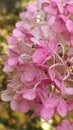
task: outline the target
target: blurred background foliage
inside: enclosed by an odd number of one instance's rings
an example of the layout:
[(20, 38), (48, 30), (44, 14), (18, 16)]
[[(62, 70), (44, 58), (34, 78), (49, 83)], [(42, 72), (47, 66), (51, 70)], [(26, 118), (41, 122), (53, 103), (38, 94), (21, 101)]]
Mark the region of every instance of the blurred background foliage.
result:
[[(10, 107), (9, 104), (10, 103), (5, 103), (0, 100), (0, 130), (55, 130), (55, 126), (60, 123), (61, 119), (59, 116), (59, 115), (56, 114), (54, 118), (52, 119), (54, 120), (46, 121), (48, 122), (42, 120), (38, 118), (34, 119), (31, 119), (30, 115), (32, 114), (30, 112), (26, 114), (23, 114), (17, 111), (18, 112), (13, 112)], [(35, 2), (35, 0), (29, 1), (31, 0), (0, 0), (0, 56), (6, 54), (7, 41), (6, 40), (8, 36), (9, 36), (11, 32), (14, 27), (15, 23), (19, 20), (19, 16), (18, 18), (19, 12), (20, 12), (26, 9), (26, 4), (27, 6), (28, 2)], [(7, 84), (7, 80), (8, 78), (6, 74), (2, 71), (4, 62), (3, 61), (0, 57), (0, 91), (5, 89)], [(67, 118), (72, 121), (73, 119), (73, 115), (71, 111), (70, 113), (69, 113)]]

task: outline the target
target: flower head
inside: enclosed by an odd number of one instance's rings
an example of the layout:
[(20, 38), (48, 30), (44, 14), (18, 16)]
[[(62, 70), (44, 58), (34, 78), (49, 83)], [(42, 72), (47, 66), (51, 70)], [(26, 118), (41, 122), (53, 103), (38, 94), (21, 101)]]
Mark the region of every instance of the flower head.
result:
[[(20, 21), (16, 23), (15, 28), (10, 36), (7, 40), (9, 45), (12, 45), (12, 48), (7, 47), (7, 56), (5, 60), (5, 63), (3, 71), (7, 73), (11, 73), (12, 77), (9, 84), (7, 86), (7, 90), (3, 91), (2, 90), (1, 99), (4, 101), (10, 101), (10, 105), (13, 110), (18, 110), (24, 113), (28, 112), (32, 109), (34, 112), (32, 117), (39, 116), (45, 120), (51, 119), (55, 114), (56, 113), (58, 113), (61, 117), (65, 117), (67, 114), (67, 112), (73, 109), (73, 100), (69, 99), (66, 99), (66, 96), (70, 97), (70, 95), (73, 95), (73, 41), (73, 1), (71, 0), (37, 0), (37, 4), (31, 4), (27, 6), (27, 10), (20, 13), (19, 18), (20, 16)], [(71, 130), (73, 127), (73, 125), (67, 121), (63, 121), (61, 126), (57, 126), (57, 130)]]

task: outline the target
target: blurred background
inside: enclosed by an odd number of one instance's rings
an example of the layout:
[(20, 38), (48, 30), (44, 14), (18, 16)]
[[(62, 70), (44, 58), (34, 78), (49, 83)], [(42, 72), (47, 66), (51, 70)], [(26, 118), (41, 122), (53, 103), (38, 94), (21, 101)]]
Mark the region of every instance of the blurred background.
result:
[[(0, 100), (0, 130), (55, 130), (55, 127), (61, 122), (61, 118), (56, 114), (54, 118), (52, 119), (54, 120), (47, 121), (47, 122), (39, 118), (33, 119), (31, 121), (30, 115), (31, 113), (30, 112), (26, 114), (23, 114), (17, 111), (18, 112), (13, 112), (10, 107), (9, 104), (10, 103), (5, 103)], [(13, 30), (15, 24), (19, 19), (19, 12), (20, 12), (26, 9), (27, 4), (30, 2), (35, 2), (35, 0), (5, 0), (0, 0), (0, 56), (6, 54), (6, 50), (7, 42), (6, 40), (8, 36), (9, 36), (12, 31), (12, 28)], [(3, 62), (0, 57), (0, 91), (6, 88), (7, 82), (7, 75), (2, 71), (3, 67)], [(69, 113), (67, 118), (72, 121), (73, 119), (72, 112)]]

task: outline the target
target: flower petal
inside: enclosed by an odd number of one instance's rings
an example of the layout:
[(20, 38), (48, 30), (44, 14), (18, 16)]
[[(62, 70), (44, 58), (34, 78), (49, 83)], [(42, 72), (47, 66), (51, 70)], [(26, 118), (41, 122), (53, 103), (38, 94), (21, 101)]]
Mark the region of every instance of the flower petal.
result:
[(6, 102), (9, 101), (11, 101), (13, 97), (13, 94), (7, 90), (6, 90), (2, 92), (1, 95), (1, 99)]
[(41, 119), (42, 117), (44, 120), (48, 120), (51, 119), (54, 114), (54, 109), (50, 108), (46, 109), (48, 108), (42, 107), (41, 111), (40, 112)]
[(14, 56), (13, 56), (9, 58), (8, 59), (8, 65), (13, 66), (17, 65), (18, 61), (18, 57)]
[(24, 100), (20, 102), (18, 107), (19, 111), (23, 112), (24, 113), (28, 112), (30, 108), (30, 106), (29, 102), (28, 102)]
[(59, 100), (53, 97), (50, 98), (46, 99), (44, 103), (45, 107), (47, 108), (51, 107), (49, 108), (55, 108), (57, 105), (58, 101)]
[(73, 14), (73, 4), (68, 4), (67, 6), (67, 10), (71, 13)]
[(72, 33), (73, 33), (73, 23), (69, 18), (66, 23), (66, 26), (69, 32)]
[(61, 99), (57, 107), (57, 110), (61, 117), (62, 115), (62, 117), (66, 116), (67, 112), (67, 106), (66, 102), (62, 99)]
[(36, 92), (32, 89), (28, 89), (24, 91), (23, 98), (29, 100), (34, 100), (36, 97)]
[(10, 104), (11, 107), (13, 111), (19, 110), (18, 109), (18, 102), (16, 100), (12, 100)]

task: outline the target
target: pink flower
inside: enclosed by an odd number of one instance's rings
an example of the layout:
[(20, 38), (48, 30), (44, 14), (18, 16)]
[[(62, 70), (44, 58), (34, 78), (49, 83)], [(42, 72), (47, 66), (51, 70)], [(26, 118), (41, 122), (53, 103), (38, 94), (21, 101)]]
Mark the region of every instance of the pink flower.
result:
[[(66, 116), (68, 112), (69, 111), (73, 110), (73, 102), (72, 98), (68, 98), (68, 99), (65, 97), (72, 97), (73, 93), (73, 85), (72, 87), (73, 81), (73, 15), (73, 4), (72, 0), (37, 0), (37, 4), (29, 4), (27, 7), (26, 11), (21, 12), (19, 16), (20, 17), (20, 21), (16, 23), (15, 27), (12, 32), (12, 33), (7, 40), (9, 45), (12, 47), (8, 46), (7, 50), (7, 54), (6, 58), (4, 55), (4, 60), (5, 62), (3, 71), (4, 71), (8, 74), (12, 72), (12, 75), (10, 80), (7, 86), (7, 90), (1, 92), (1, 99), (4, 101), (10, 101), (10, 106), (14, 111), (18, 110), (24, 113), (30, 112), (28, 111), (33, 110), (32, 118), (38, 116), (39, 116), (45, 120), (48, 120), (54, 117), (54, 116), (57, 112), (61, 117), (66, 117)], [(73, 124), (67, 121), (63, 121), (61, 125), (57, 127), (57, 130), (67, 130), (73, 129)]]

